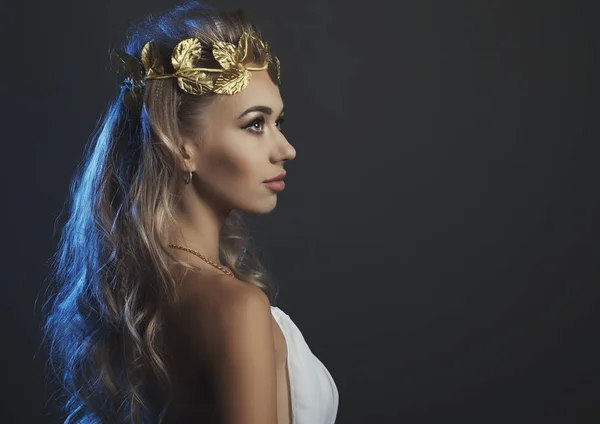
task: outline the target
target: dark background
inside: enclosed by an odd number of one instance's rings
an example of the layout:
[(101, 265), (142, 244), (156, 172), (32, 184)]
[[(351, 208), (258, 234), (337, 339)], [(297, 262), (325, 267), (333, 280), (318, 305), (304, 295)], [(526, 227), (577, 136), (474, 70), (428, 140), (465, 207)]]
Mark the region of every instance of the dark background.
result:
[[(598, 146), (598, 70), (594, 63), (592, 2), (524, 1), (277, 1), (211, 1), (221, 9), (244, 8), (263, 31), (281, 61), (287, 137), (297, 150), (297, 159), (288, 165), (288, 186), (273, 214), (249, 220), (265, 262), (281, 284), (280, 307), (295, 320), (313, 351), (331, 371), (341, 393), (337, 423), (583, 423), (600, 421), (599, 249)], [(67, 196), (69, 182), (99, 115), (117, 92), (118, 80), (108, 64), (108, 49), (120, 43), (129, 24), (149, 13), (161, 13), (181, 2), (165, 1), (38, 1), (3, 3), (1, 86), (3, 254), (1, 307), (2, 423), (62, 423), (48, 399), (52, 387), (45, 388), (38, 299), (63, 220), (59, 215)]]

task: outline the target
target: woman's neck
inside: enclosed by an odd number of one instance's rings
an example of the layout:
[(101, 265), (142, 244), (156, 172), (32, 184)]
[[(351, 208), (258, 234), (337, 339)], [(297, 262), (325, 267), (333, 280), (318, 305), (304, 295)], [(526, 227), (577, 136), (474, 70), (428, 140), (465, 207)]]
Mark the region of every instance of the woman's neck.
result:
[(170, 236), (169, 243), (180, 245), (196, 251), (214, 261), (219, 263), (219, 244), (220, 232), (229, 212), (223, 212), (209, 204), (203, 201), (195, 194), (183, 198), (176, 212), (177, 225), (172, 230)]

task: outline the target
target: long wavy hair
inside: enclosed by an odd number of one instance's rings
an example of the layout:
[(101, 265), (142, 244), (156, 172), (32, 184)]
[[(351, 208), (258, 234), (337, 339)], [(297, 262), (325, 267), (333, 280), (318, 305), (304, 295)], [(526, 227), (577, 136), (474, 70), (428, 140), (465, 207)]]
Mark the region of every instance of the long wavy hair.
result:
[[(83, 158), (71, 182), (68, 205), (70, 213), (61, 232), (57, 250), (52, 258), (52, 269), (44, 306), (43, 343), (48, 346), (50, 377), (60, 383), (59, 401), (67, 417), (64, 423), (163, 423), (169, 403), (168, 394), (172, 383), (162, 344), (166, 305), (179, 301), (177, 287), (183, 275), (172, 272), (174, 263), (189, 271), (194, 266), (176, 258), (167, 244), (167, 233), (175, 226), (174, 207), (179, 200), (182, 176), (180, 147), (181, 135), (199, 131), (197, 117), (216, 94), (190, 95), (178, 88), (175, 79), (148, 80), (143, 92), (143, 107), (140, 115), (132, 114), (123, 104), (124, 87), (111, 103), (86, 146)], [(153, 39), (168, 58), (177, 43), (185, 38), (197, 37), (203, 45), (212, 45), (216, 40), (237, 43), (243, 31), (260, 31), (250, 23), (243, 11), (221, 12), (199, 2), (188, 2), (159, 17), (148, 16), (129, 29), (123, 50), (139, 58), (143, 44)], [(239, 279), (262, 289), (273, 304), (277, 295), (275, 283), (260, 262), (240, 213), (233, 210), (226, 220), (220, 234), (219, 258)], [(218, 67), (214, 57), (206, 49), (201, 66)], [(254, 54), (258, 61), (263, 60), (260, 49), (255, 48)]]

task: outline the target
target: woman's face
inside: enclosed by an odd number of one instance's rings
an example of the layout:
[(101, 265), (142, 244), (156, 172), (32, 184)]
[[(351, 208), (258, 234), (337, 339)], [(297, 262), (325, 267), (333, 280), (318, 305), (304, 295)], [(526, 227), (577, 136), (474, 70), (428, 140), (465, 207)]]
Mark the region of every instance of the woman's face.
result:
[(195, 172), (193, 181), (203, 200), (208, 201), (220, 210), (236, 209), (251, 213), (268, 213), (275, 207), (278, 193), (263, 182), (284, 171), (285, 161), (292, 160), (296, 155), (295, 149), (286, 139), (281, 130), (283, 104), (278, 86), (272, 82), (267, 71), (261, 71), (251, 71), (251, 79), (245, 89), (233, 95), (218, 95), (203, 111), (200, 124), (201, 129), (197, 139), (193, 141)]

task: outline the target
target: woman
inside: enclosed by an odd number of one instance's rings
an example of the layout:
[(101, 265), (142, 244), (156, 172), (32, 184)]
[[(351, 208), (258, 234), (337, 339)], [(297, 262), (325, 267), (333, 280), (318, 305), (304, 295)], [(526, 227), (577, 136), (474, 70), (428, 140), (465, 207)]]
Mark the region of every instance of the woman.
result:
[(222, 13), (193, 1), (156, 18), (151, 17), (131, 29), (125, 50), (112, 50), (111, 57), (114, 68), (125, 77), (121, 92), (106, 114), (73, 181), (70, 216), (64, 228), (54, 263), (56, 291), (49, 300), (44, 331), (49, 344), (51, 364), (65, 389), (65, 407), (68, 423), (131, 423), (334, 424), (338, 405), (338, 392), (330, 373), (309, 349), (300, 331), (285, 312), (273, 305), (276, 294), (244, 230), (239, 212), (264, 214), (274, 209), (278, 193), (284, 188), (285, 164), (297, 154), (281, 131), (283, 105), (278, 86), (280, 79), (279, 62), (242, 12)]

